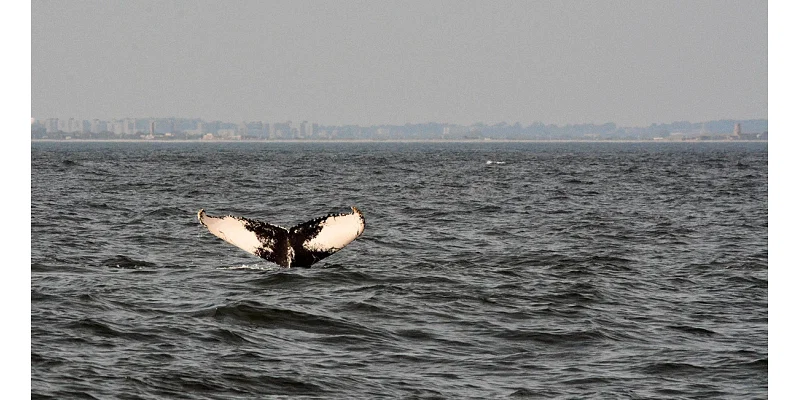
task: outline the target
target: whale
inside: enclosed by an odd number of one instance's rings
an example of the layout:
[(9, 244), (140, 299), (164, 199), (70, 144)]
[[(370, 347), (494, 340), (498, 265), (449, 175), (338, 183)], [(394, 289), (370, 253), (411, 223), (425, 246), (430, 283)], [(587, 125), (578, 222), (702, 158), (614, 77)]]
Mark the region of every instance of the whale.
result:
[(197, 214), (199, 222), (211, 233), (221, 239), (249, 253), (285, 268), (298, 267), (309, 267), (315, 263), (339, 251), (361, 235), (365, 228), (365, 220), (361, 211), (355, 207), (351, 207), (351, 213), (330, 214), (302, 223), (288, 229), (262, 221), (231, 215), (217, 217), (206, 214), (205, 209), (200, 209)]

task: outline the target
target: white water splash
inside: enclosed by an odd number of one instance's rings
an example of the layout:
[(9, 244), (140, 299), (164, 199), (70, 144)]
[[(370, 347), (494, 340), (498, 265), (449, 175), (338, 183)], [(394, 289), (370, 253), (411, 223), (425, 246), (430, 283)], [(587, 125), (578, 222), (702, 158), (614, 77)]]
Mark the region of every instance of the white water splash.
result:
[(253, 270), (271, 270), (276, 271), (284, 269), (278, 265), (269, 264), (263, 263), (265, 264), (244, 264), (236, 266), (230, 266), (218, 267), (218, 269), (231, 270), (238, 270), (242, 269)]

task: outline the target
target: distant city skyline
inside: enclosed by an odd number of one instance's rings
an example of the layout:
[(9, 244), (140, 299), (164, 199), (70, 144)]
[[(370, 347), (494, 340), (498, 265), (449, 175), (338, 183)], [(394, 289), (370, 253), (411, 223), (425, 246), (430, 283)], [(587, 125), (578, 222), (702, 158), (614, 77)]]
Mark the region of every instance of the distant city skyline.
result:
[(312, 120), (325, 125), (365, 125), (440, 122), (467, 125), (475, 123), (568, 124), (614, 122), (625, 127), (680, 121), (767, 118), (767, 3), (762, 1), (684, 1), (657, 2), (634, 0), (595, 2), (488, 2), (470, 1), (362, 3), (349, 1), (233, 2), (94, 1), (34, 0), (31, 5), (32, 116), (107, 120), (141, 115), (159, 118), (182, 116), (224, 121), (283, 120)]
[(324, 124), (304, 118), (297, 120), (282, 118), (273, 119), (229, 120), (212, 119), (195, 116), (168, 116), (164, 117), (144, 116), (127, 116), (108, 118), (79, 118), (71, 116), (64, 118), (53, 116), (41, 117), (31, 116), (31, 124), (44, 123), (48, 120), (57, 120), (61, 123), (67, 123), (67, 121), (73, 121), (90, 123), (94, 121), (100, 121), (108, 123), (125, 121), (164, 120), (202, 121), (204, 123), (218, 123), (227, 124), (250, 123), (304, 123), (309, 122), (317, 125), (340, 126), (389, 126), (435, 124), (447, 125), (470, 126), (478, 125), (519, 124), (523, 126), (538, 125), (566, 126), (577, 125), (596, 125), (611, 124), (624, 128), (641, 128), (649, 126), (680, 123), (701, 124), (718, 121), (767, 121), (767, 118), (720, 118), (703, 121), (678, 120), (670, 121), (653, 121), (649, 123), (640, 125), (624, 125), (618, 124), (614, 121), (604, 121), (600, 123), (590, 122), (575, 122), (562, 124), (548, 123), (537, 120), (527, 124), (523, 124), (518, 121), (498, 121), (492, 124), (488, 124), (482, 121), (476, 121), (466, 124), (452, 123), (444, 121), (428, 121), (400, 124), (385, 123), (365, 124)]
[(479, 123), (467, 125), (436, 123), (394, 125), (388, 124), (366, 126), (354, 125), (322, 125), (312, 121), (293, 122), (245, 121), (237, 122), (179, 118), (128, 118), (108, 120), (92, 119), (92, 120), (48, 118), (43, 120), (31, 120), (31, 139), (70, 139), (219, 140), (442, 140), (479, 140), (483, 139), (524, 140), (674, 140), (700, 139), (705, 140), (767, 140), (768, 121), (764, 119), (748, 120), (721, 120), (696, 123), (681, 121), (665, 124), (652, 124), (646, 127), (621, 127), (614, 123), (594, 124), (569, 124), (561, 126), (552, 124), (535, 123), (529, 125), (501, 123), (490, 125)]

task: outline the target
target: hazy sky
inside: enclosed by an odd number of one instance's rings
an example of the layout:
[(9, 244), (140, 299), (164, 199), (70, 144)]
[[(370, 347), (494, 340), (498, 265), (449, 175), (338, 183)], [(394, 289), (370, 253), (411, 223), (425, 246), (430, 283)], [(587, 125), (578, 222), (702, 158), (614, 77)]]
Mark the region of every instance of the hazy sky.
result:
[(463, 124), (509, 122), (558, 124), (615, 122), (622, 126), (640, 126), (663, 122), (767, 118), (767, 1), (726, 1), (397, 1), (52, 1), (32, 0), (31, 74), (32, 116), (38, 118), (196, 117), (224, 121), (309, 121), (325, 124), (394, 124), (440, 122)]

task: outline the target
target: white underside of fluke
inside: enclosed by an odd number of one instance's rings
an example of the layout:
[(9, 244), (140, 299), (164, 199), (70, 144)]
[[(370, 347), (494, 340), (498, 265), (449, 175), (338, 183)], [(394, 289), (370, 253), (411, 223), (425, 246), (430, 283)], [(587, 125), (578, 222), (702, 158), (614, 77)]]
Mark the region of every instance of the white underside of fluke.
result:
[(360, 213), (355, 210), (356, 212), (350, 214), (334, 216), (329, 216), (320, 222), (321, 229), (317, 236), (308, 240), (303, 243), (304, 248), (311, 251), (332, 251), (341, 249), (361, 235), (364, 229), (364, 220)]
[(206, 226), (211, 233), (229, 243), (255, 255), (257, 250), (263, 246), (262, 242), (255, 233), (245, 228), (246, 221), (233, 216), (217, 217), (207, 216), (202, 209), (198, 213), (198, 218), (202, 224)]

